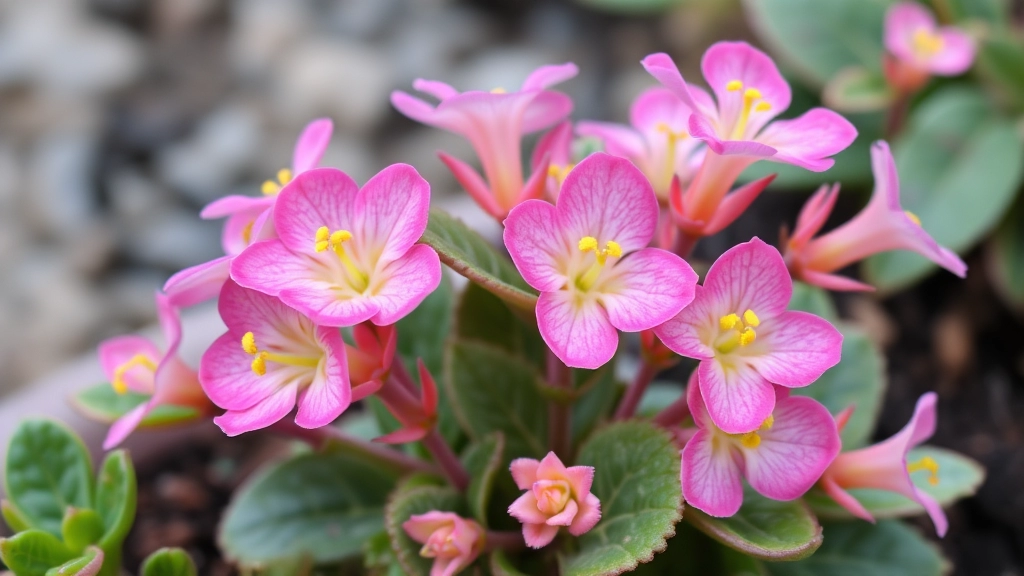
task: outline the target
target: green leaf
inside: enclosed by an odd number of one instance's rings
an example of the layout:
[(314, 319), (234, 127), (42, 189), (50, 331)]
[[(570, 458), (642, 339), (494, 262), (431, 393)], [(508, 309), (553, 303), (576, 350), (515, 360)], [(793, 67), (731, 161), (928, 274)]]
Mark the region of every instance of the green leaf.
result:
[(142, 565), (140, 576), (196, 576), (196, 567), (190, 556), (183, 550), (179, 548), (161, 548), (146, 558)]
[(431, 209), (428, 227), (420, 241), (435, 249), (442, 261), (456, 272), (483, 287), (508, 303), (520, 309), (533, 312), (538, 297), (524, 281), (510, 260), (496, 250), (482, 237), (459, 220), (440, 210)]
[(92, 508), (92, 467), (88, 452), (81, 440), (72, 432), (61, 424), (47, 420), (27, 420), (18, 427), (9, 445), (6, 462), (5, 477), (6, 493), (30, 526), (44, 530), (55, 536), (59, 536), (64, 515), (67, 507)]
[(832, 322), (838, 320), (839, 316), (831, 297), (828, 292), (818, 287), (795, 280), (793, 284), (793, 292), (788, 309), (809, 312)]
[(744, 491), (744, 501), (739, 511), (730, 518), (714, 518), (692, 507), (687, 510), (685, 519), (703, 532), (727, 546), (753, 557), (768, 560), (792, 560), (806, 557), (813, 553), (822, 543), (822, 529), (807, 505), (800, 500), (784, 502), (769, 499), (755, 492), (747, 486)]
[(534, 321), (529, 324), (507, 306), (502, 300), (475, 284), (468, 284), (460, 297), (456, 317), (455, 334), (462, 340), (473, 340), (491, 344), (529, 361), (540, 369), (544, 368), (546, 359), (547, 349)]
[(1024, 313), (1024, 199), (1021, 199), (1007, 216), (993, 238), (988, 251), (988, 263), (987, 270), (993, 286), (1009, 307)]
[[(93, 420), (108, 424), (112, 423), (138, 406), (149, 400), (149, 395), (129, 391), (123, 394), (118, 394), (109, 383), (101, 383), (81, 391), (71, 398), (72, 404), (80, 413)], [(196, 408), (163, 404), (154, 408), (140, 423), (141, 428), (159, 427), (188, 422), (197, 419), (201, 414)]]
[(682, 514), (682, 501), (679, 477), (680, 466), (679, 451), (668, 433), (647, 422), (629, 421), (610, 425), (598, 431), (581, 447), (577, 463), (596, 467), (592, 491), (601, 501), (602, 519), (593, 529), (578, 538), (578, 551), (568, 556), (561, 557), (562, 574), (566, 576), (591, 576), (620, 574), (634, 569), (641, 563), (651, 561), (655, 553), (664, 550), (667, 539), (675, 534), (675, 526)]
[(478, 441), (497, 430), (505, 435), (507, 458), (525, 457), (541, 458), (547, 451), (547, 405), (538, 388), (541, 384), (539, 374), (528, 365), (503, 350), (482, 343), (466, 341), (455, 341), (450, 343), (446, 359), (445, 379), (456, 415), (470, 437)]
[(828, 523), (825, 527), (825, 540), (820, 549), (811, 557), (797, 562), (773, 563), (765, 565), (772, 576), (900, 576), (904, 575), (925, 576), (937, 576), (948, 573), (950, 567), (934, 545), (922, 538), (917, 532), (897, 521), (884, 520), (875, 525), (864, 522)]
[(105, 531), (102, 539), (98, 544), (108, 553), (113, 549), (119, 547), (127, 535), (134, 521), (137, 501), (137, 488), (134, 468), (127, 452), (123, 450), (117, 450), (107, 455), (100, 467), (96, 485), (95, 506), (102, 518)]
[[(974, 495), (986, 477), (984, 468), (972, 459), (952, 451), (932, 446), (921, 446), (910, 451), (908, 461), (913, 462), (927, 456), (932, 458), (939, 464), (939, 483), (934, 485), (928, 483), (928, 473), (916, 473), (911, 475), (915, 485), (934, 498), (943, 506), (948, 506), (960, 499)], [(849, 489), (850, 493), (876, 518), (895, 518), (924, 514), (924, 509), (913, 500), (896, 493), (872, 489)], [(818, 516), (824, 519), (853, 519), (852, 515), (821, 491), (813, 488), (804, 498)]]
[(829, 80), (824, 89), (822, 96), (823, 103), (829, 107), (842, 112), (872, 112), (886, 109), (890, 104), (894, 96), (883, 76), (858, 66), (853, 66), (842, 70)]
[(1018, 109), (1024, 107), (1024, 46), (1011, 32), (1002, 34), (989, 34), (983, 40), (980, 47), (976, 63), (976, 68), (980, 73), (999, 94), (1001, 100), (1010, 103)]
[(30, 529), (31, 525), (21, 512), (16, 508), (14, 504), (5, 499), (0, 502), (0, 511), (10, 530), (15, 533), (24, 531)]
[[(971, 89), (953, 86), (935, 94), (916, 110), (906, 131), (894, 149), (900, 178), (902, 206), (920, 217), (923, 226), (939, 244), (961, 253), (970, 248), (997, 224), (1010, 205), (1019, 186), (1024, 158), (1024, 145), (1012, 124), (1005, 119), (994, 116), (990, 104), (981, 93)], [(878, 254), (868, 259), (863, 268), (867, 279), (882, 291), (891, 291), (907, 286), (935, 269), (935, 265), (916, 253), (901, 251)]]
[(62, 523), (62, 539), (66, 546), (76, 554), (82, 553), (89, 545), (97, 543), (103, 535), (104, 530), (102, 517), (91, 509), (81, 509), (69, 508)]
[(219, 532), (220, 546), (229, 558), (249, 565), (308, 554), (317, 562), (338, 561), (358, 554), (365, 540), (382, 529), (383, 506), (398, 474), (343, 451), (303, 454), (270, 466), (248, 482), (237, 492), (226, 513)]
[[(397, 348), (400, 355), (406, 360), (410, 367), (415, 367), (415, 360), (421, 357), (432, 374), (440, 374), (443, 366), (444, 344), (451, 327), (454, 304), (454, 292), (448, 275), (444, 275), (440, 284), (426, 299), (409, 314), (398, 322), (396, 326), (398, 334)], [(410, 371), (415, 374), (415, 370)]]
[(482, 526), (487, 527), (487, 509), (494, 486), (495, 477), (504, 462), (503, 456), (505, 443), (503, 434), (499, 431), (489, 435), (479, 442), (472, 444), (466, 451), (462, 457), (462, 461), (471, 478), (470, 483), (466, 491), (466, 495), (471, 513)]
[(611, 365), (607, 365), (590, 373), (589, 378), (581, 387), (576, 390), (577, 395), (572, 404), (572, 415), (570, 422), (572, 439), (574, 443), (582, 440), (598, 425), (605, 419), (609, 417), (613, 407), (620, 394), (621, 385), (615, 378), (614, 369)]
[(46, 572), (46, 576), (94, 576), (99, 574), (104, 562), (104, 555), (102, 550), (97, 547), (89, 547), (82, 556), (69, 561), (57, 567), (52, 568)]
[(652, 562), (640, 566), (633, 572), (634, 576), (759, 576), (766, 573), (762, 563), (758, 560), (720, 544), (684, 522), (677, 525), (677, 534), (669, 540), (667, 550), (655, 556)]
[(504, 552), (500, 549), (491, 553), (489, 565), (493, 576), (528, 576), (517, 569), (512, 563)]
[(453, 489), (426, 483), (415, 477), (399, 485), (389, 500), (385, 512), (385, 522), (395, 555), (408, 576), (429, 576), (432, 560), (418, 555), (422, 545), (411, 539), (401, 525), (413, 515), (421, 514), (434, 510), (460, 512), (460, 497)]
[(31, 529), (7, 538), (0, 540), (0, 557), (6, 566), (20, 576), (44, 576), (49, 569), (60, 565), (78, 556), (55, 536), (49, 532), (38, 529)]

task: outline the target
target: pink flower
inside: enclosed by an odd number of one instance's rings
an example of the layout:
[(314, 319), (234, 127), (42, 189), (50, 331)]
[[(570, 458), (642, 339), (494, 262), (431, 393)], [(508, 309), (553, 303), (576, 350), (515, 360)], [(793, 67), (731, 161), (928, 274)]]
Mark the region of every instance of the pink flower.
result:
[(132, 335), (115, 337), (100, 343), (98, 353), (102, 369), (116, 391), (121, 394), (129, 391), (150, 395), (149, 399), (121, 417), (111, 427), (103, 445), (105, 450), (113, 449), (131, 434), (154, 408), (164, 404), (196, 408), (201, 413), (209, 412), (210, 403), (200, 386), (196, 371), (187, 366), (177, 355), (181, 340), (181, 325), (178, 311), (171, 303), (167, 296), (158, 292), (156, 296), (157, 313), (166, 346), (162, 352), (157, 346), (144, 337)]
[[(678, 225), (689, 234), (699, 236), (708, 234), (707, 226), (715, 219), (732, 222), (757, 195), (748, 189), (737, 190), (730, 202), (726, 195), (739, 174), (752, 163), (761, 159), (796, 165), (817, 172), (827, 170), (835, 162), (829, 157), (845, 149), (856, 137), (856, 128), (841, 116), (827, 109), (815, 108), (792, 120), (771, 121), (788, 108), (791, 98), (790, 88), (769, 56), (743, 42), (719, 42), (710, 47), (703, 57), (702, 66), (704, 77), (715, 93), (717, 104), (705, 92), (689, 87), (670, 57), (664, 53), (652, 54), (643, 60), (644, 67), (692, 111), (688, 121), (689, 135), (705, 142), (709, 149), (700, 169), (684, 193), (672, 195), (671, 204)], [(716, 213), (726, 209), (727, 217)], [(734, 197), (742, 191), (748, 194)]]
[(485, 543), (485, 532), (477, 522), (463, 518), (451, 512), (431, 511), (424, 514), (412, 516), (401, 525), (410, 538), (424, 545), (419, 553), (422, 557), (435, 559), (429, 576), (453, 576), (472, 564), (482, 551)]
[(908, 451), (933, 436), (936, 425), (936, 393), (928, 392), (919, 399), (910, 422), (897, 434), (878, 444), (840, 454), (825, 471), (819, 484), (827, 494), (852, 514), (870, 522), (875, 522), (872, 516), (846, 489), (869, 488), (895, 492), (911, 499), (923, 506), (931, 518), (940, 537), (945, 535), (949, 524), (939, 503), (913, 483), (910, 473), (927, 470), (929, 482), (934, 485), (940, 481), (938, 463), (928, 456), (914, 462), (907, 462)]
[(680, 480), (686, 502), (712, 516), (721, 517), (733, 516), (739, 509), (743, 500), (742, 478), (746, 478), (752, 488), (764, 496), (777, 500), (792, 500), (804, 494), (820, 477), (839, 452), (841, 443), (835, 423), (827, 409), (813, 399), (789, 395), (789, 389), (776, 387), (777, 396), (773, 410), (754, 430), (740, 434), (730, 434), (715, 426), (706, 409), (701, 392), (692, 379), (687, 390), (687, 403), (699, 431), (686, 442), (682, 455)]
[(516, 207), (505, 221), (504, 241), (517, 268), (529, 284), (541, 292), (536, 311), (540, 332), (551, 351), (569, 367), (597, 368), (612, 358), (619, 342), (616, 329), (633, 332), (649, 329), (669, 319), (692, 300), (697, 277), (686, 261), (667, 251), (646, 247), (654, 235), (658, 220), (658, 202), (646, 178), (629, 161), (598, 152), (585, 159), (567, 176), (556, 206), (540, 200), (529, 200)]
[(323, 118), (314, 121), (307, 125), (297, 140), (293, 154), (292, 169), (281, 169), (277, 175), (277, 181), (268, 180), (263, 183), (261, 197), (254, 197), (235, 195), (224, 197), (206, 206), (200, 216), (205, 219), (227, 218), (222, 235), (222, 245), (226, 256), (182, 270), (171, 277), (163, 287), (176, 306), (185, 307), (200, 303), (216, 296), (229, 276), (231, 260), (253, 242), (275, 237), (272, 210), (280, 190), (292, 181), (293, 177), (317, 166), (329, 142), (334, 126), (330, 119)]
[(786, 310), (792, 294), (792, 282), (779, 251), (756, 238), (727, 250), (710, 268), (702, 286), (697, 287), (694, 302), (673, 318), (655, 329), (657, 336), (671, 349), (680, 355), (701, 360), (697, 371), (701, 395), (714, 424), (727, 433), (740, 434), (756, 430), (772, 413), (777, 395), (772, 385), (801, 387), (809, 385), (840, 360), (842, 336), (828, 321), (809, 313)]
[[(702, 155), (697, 153), (702, 141), (689, 137), (688, 125), (692, 110), (669, 90), (656, 86), (645, 91), (633, 102), (630, 111), (631, 126), (602, 122), (580, 122), (577, 128), (578, 135), (598, 137), (603, 140), (606, 152), (631, 160), (649, 179), (660, 202), (667, 204), (673, 180), (676, 176), (684, 183), (688, 183), (694, 174)], [(700, 91), (705, 99), (710, 100), (704, 92)]]
[(800, 213), (793, 235), (786, 243), (786, 261), (793, 276), (806, 282), (834, 290), (874, 290), (871, 286), (832, 273), (871, 255), (892, 250), (908, 250), (918, 253), (960, 277), (966, 275), (966, 265), (956, 254), (936, 243), (922, 227), (918, 217), (902, 209), (899, 198), (899, 181), (894, 160), (886, 142), (879, 141), (874, 143), (871, 150), (875, 187), (868, 205), (851, 220), (821, 236), (814, 237), (828, 219), (838, 194), (838, 185), (831, 188), (823, 187), (809, 199)]
[(338, 170), (325, 168), (304, 172), (281, 192), (273, 213), (279, 237), (255, 243), (236, 257), (231, 267), (232, 278), (241, 285), (279, 298), (317, 323), (326, 326), (350, 326), (368, 320), (378, 325), (393, 324), (407, 314), (438, 286), (441, 278), (440, 260), (433, 249), (426, 245), (416, 244), (426, 227), (429, 207), (429, 184), (410, 166), (396, 163), (370, 179), (361, 190), (350, 177)]
[(974, 41), (961, 30), (953, 26), (939, 27), (931, 13), (923, 6), (915, 2), (900, 2), (890, 7), (886, 14), (884, 29), (884, 41), (886, 50), (892, 55), (885, 60), (887, 78), (897, 88), (909, 93), (919, 89), (927, 80), (929, 75), (954, 76), (964, 73), (972, 65), (975, 55)]
[(227, 412), (213, 420), (229, 436), (267, 427), (283, 418), (298, 404), (295, 424), (308, 429), (321, 427), (330, 423), (348, 407), (352, 398), (344, 344), (338, 329), (320, 326), (275, 298), (240, 286), (230, 281), (224, 284), (218, 303), (220, 315), (229, 330), (214, 342), (201, 358), (199, 379), (209, 398)]
[(518, 488), (526, 491), (508, 509), (509, 514), (523, 523), (523, 534), (527, 545), (533, 548), (542, 548), (553, 540), (561, 526), (566, 526), (572, 535), (579, 536), (593, 528), (601, 518), (600, 500), (590, 492), (595, 468), (588, 466), (578, 466), (566, 467), (552, 451), (541, 460), (519, 458), (512, 461), (510, 469)]
[(531, 157), (531, 169), (535, 171), (547, 166), (548, 174), (545, 185), (546, 196), (552, 203), (557, 200), (561, 188), (568, 173), (576, 166), (573, 162), (573, 130), (571, 122), (564, 120), (540, 138)]
[(526, 199), (539, 197), (543, 191), (548, 173), (548, 165), (538, 166), (524, 185), (520, 152), (522, 136), (551, 126), (566, 118), (572, 109), (572, 100), (566, 95), (545, 88), (575, 76), (579, 70), (573, 63), (539, 67), (524, 82), (519, 91), (509, 93), (499, 87), (489, 92), (474, 90), (461, 93), (443, 82), (418, 79), (412, 84), (416, 90), (430, 94), (441, 101), (436, 107), (404, 92), (396, 91), (391, 94), (392, 104), (403, 114), (414, 120), (461, 135), (469, 140), (481, 162), (486, 180), (467, 164), (444, 153), (439, 156), (467, 191), (482, 208), (499, 220), (503, 219), (513, 207)]

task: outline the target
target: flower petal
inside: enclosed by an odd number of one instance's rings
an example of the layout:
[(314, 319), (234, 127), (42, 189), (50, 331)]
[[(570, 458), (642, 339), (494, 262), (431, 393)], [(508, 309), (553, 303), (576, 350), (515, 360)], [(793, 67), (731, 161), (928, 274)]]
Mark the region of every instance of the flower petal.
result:
[(884, 44), (886, 49), (902, 60), (912, 62), (918, 59), (913, 41), (915, 33), (922, 30), (934, 34), (936, 27), (935, 20), (929, 10), (917, 2), (908, 1), (894, 4), (887, 10), (884, 21)]
[(526, 491), (509, 506), (508, 511), (509, 515), (521, 522), (525, 524), (542, 524), (547, 522), (548, 516), (538, 510), (538, 503), (532, 491)]
[(584, 121), (576, 125), (576, 131), (578, 135), (586, 137), (596, 137), (603, 141), (605, 152), (617, 156), (633, 159), (644, 158), (647, 153), (646, 144), (641, 134), (629, 127), (608, 122)]
[(155, 406), (151, 400), (141, 404), (118, 419), (112, 424), (103, 443), (103, 449), (107, 451), (111, 450), (120, 444), (135, 430), (145, 417)]
[(708, 102), (701, 106), (697, 96), (693, 93), (695, 89), (691, 89), (684, 80), (678, 68), (670, 56), (664, 53), (657, 53), (646, 56), (641, 62), (646, 71), (680, 99), (690, 110), (697, 111), (706, 116), (714, 116), (715, 111), (708, 108)]
[(578, 502), (578, 511), (573, 521), (568, 528), (569, 532), (575, 536), (579, 536), (587, 532), (595, 526), (601, 517), (601, 504), (599, 499), (594, 495), (588, 493), (585, 498)]
[(285, 374), (269, 371), (265, 376), (258, 376), (251, 368), (252, 357), (245, 353), (241, 347), (242, 332), (229, 332), (219, 337), (201, 357), (199, 372), (199, 379), (204, 391), (212, 402), (221, 408), (232, 411), (243, 411), (259, 404), (276, 393), (289, 382)]
[(690, 116), (689, 125), (690, 134), (694, 137), (705, 142), (710, 149), (718, 154), (728, 156), (748, 156), (754, 158), (769, 158), (776, 154), (776, 149), (764, 143), (752, 140), (724, 140), (720, 139), (713, 125), (703, 116), (694, 114)]
[(741, 314), (748, 309), (752, 310), (764, 321), (781, 313), (787, 308), (792, 294), (792, 281), (785, 263), (779, 251), (756, 237), (747, 242), (739, 244), (728, 250), (713, 264), (708, 272), (703, 285), (709, 299), (723, 304), (724, 309)]
[(976, 48), (973, 39), (965, 33), (953, 27), (943, 27), (939, 33), (943, 48), (929, 62), (929, 69), (935, 74), (947, 76), (955, 76), (966, 72), (974, 62)]
[(413, 246), (400, 258), (391, 262), (378, 272), (384, 280), (370, 298), (379, 306), (379, 310), (370, 320), (376, 324), (382, 326), (393, 324), (407, 315), (438, 287), (443, 276), (439, 257), (432, 247), (423, 244)]
[(296, 385), (290, 385), (280, 389), (275, 393), (258, 404), (248, 409), (240, 411), (229, 410), (224, 414), (213, 419), (214, 423), (218, 425), (228, 436), (236, 436), (243, 433), (267, 427), (277, 422), (286, 416), (295, 405), (296, 393)]
[(694, 300), (679, 313), (664, 323), (654, 328), (655, 335), (670, 349), (680, 355), (701, 360), (713, 358), (715, 354), (714, 348), (705, 343), (704, 333), (713, 328), (724, 309), (708, 295), (703, 286), (697, 285), (694, 289)]
[(163, 286), (163, 290), (177, 307), (189, 307), (214, 298), (220, 293), (221, 289), (230, 276), (230, 270), (233, 256), (228, 255), (180, 271), (171, 276)]
[(732, 457), (728, 443), (722, 442), (716, 443), (713, 439), (713, 432), (708, 430), (700, 430), (688, 441), (682, 451), (682, 457), (680, 479), (684, 498), (688, 504), (714, 517), (726, 517), (734, 515), (740, 508), (743, 498), (743, 491), (740, 471)]
[(785, 311), (759, 330), (754, 344), (765, 353), (746, 357), (747, 362), (765, 378), (773, 383), (789, 387), (799, 387), (809, 385), (820, 377), (824, 372), (839, 363), (841, 355), (843, 336), (831, 323), (815, 315), (798, 311)]
[(352, 400), (352, 393), (346, 361), (345, 346), (338, 329), (317, 327), (317, 339), (324, 351), (324, 357), (311, 384), (299, 393), (297, 404), (298, 408), (295, 421), (300, 427), (311, 429), (328, 425), (347, 409)]
[(567, 62), (562, 64), (542, 66), (532, 72), (524, 81), (521, 87), (521, 91), (542, 90), (551, 86), (565, 81), (574, 77), (578, 74), (578, 68), (573, 62)]
[(756, 89), (760, 92), (762, 100), (770, 105), (770, 116), (774, 116), (786, 110), (791, 103), (791, 89), (770, 57), (745, 42), (718, 42), (710, 47), (704, 54), (701, 64), (703, 75), (717, 97), (721, 109), (725, 109), (730, 100), (742, 98), (742, 91), (738, 90), (731, 91), (726, 88), (730, 82), (737, 81), (742, 82), (742, 90)]
[(731, 363), (726, 368), (720, 360), (701, 360), (698, 369), (700, 391), (711, 419), (717, 427), (730, 434), (744, 433), (757, 429), (766, 418), (771, 414), (775, 404), (775, 393), (771, 383), (762, 376), (753, 368), (741, 362)]
[(578, 299), (570, 290), (561, 290), (556, 292), (542, 292), (538, 300), (536, 311), (540, 332), (547, 345), (559, 359), (569, 367), (595, 369), (607, 363), (614, 355), (618, 342), (617, 332), (608, 319), (607, 314), (595, 299)]
[(316, 230), (326, 225), (331, 232), (344, 229), (356, 234), (358, 185), (345, 172), (332, 168), (318, 168), (301, 173), (279, 193), (274, 209), (275, 224), (281, 240), (290, 250), (301, 253), (314, 253)]
[[(357, 193), (356, 204), (359, 230), (351, 230), (365, 247), (380, 254), (379, 258), (384, 262), (390, 262), (402, 256), (419, 240), (427, 226), (430, 196), (430, 186), (414, 168), (406, 164), (393, 164), (372, 177)], [(343, 222), (344, 214), (338, 214), (338, 223)], [(333, 222), (326, 223), (334, 232)], [(306, 241), (311, 241), (313, 237), (309, 236)]]
[(757, 138), (757, 141), (772, 147), (776, 150), (776, 154), (766, 159), (776, 162), (791, 164), (816, 172), (827, 170), (835, 163), (830, 157), (847, 148), (857, 137), (857, 130), (848, 120), (833, 111), (823, 108), (814, 108), (798, 117), (790, 120), (780, 120), (770, 123)]
[(579, 496), (590, 493), (591, 488), (595, 471), (594, 467), (590, 466), (572, 466), (565, 469), (565, 476), (569, 483), (574, 493)]
[(554, 526), (567, 526), (571, 525), (579, 509), (579, 507), (575, 500), (570, 499), (561, 512), (547, 519), (546, 524)]
[(521, 490), (527, 490), (531, 488), (533, 483), (537, 481), (537, 472), (540, 462), (537, 460), (529, 458), (517, 458), (511, 462), (510, 469), (511, 474), (517, 486)]
[(645, 248), (632, 253), (615, 264), (611, 270), (611, 275), (597, 287), (601, 291), (600, 301), (606, 310), (611, 324), (620, 330), (627, 332), (636, 332), (653, 328), (669, 320), (693, 300), (698, 276), (682, 258), (670, 252), (656, 248)]
[(553, 541), (559, 530), (559, 526), (550, 526), (542, 524), (523, 524), (523, 531), (524, 539), (528, 547), (538, 549), (548, 545)]
[[(107, 379), (113, 381), (115, 373), (121, 366), (128, 362), (135, 356), (140, 354), (155, 364), (159, 362), (163, 355), (156, 345), (146, 338), (135, 335), (124, 335), (105, 340), (98, 346), (98, 354), (101, 366)], [(140, 366), (126, 371), (123, 375), (123, 379), (129, 390), (152, 394), (154, 386), (153, 371)]]
[(329, 144), (333, 130), (333, 122), (328, 118), (322, 118), (310, 122), (304, 129), (297, 140), (293, 153), (292, 168), (295, 175), (299, 174), (315, 167), (319, 164), (324, 152)]
[(528, 200), (515, 207), (504, 221), (505, 229), (503, 235), (504, 242), (514, 263), (526, 282), (539, 291), (549, 292), (558, 290), (568, 282), (564, 271), (559, 269), (558, 261), (576, 247), (570, 245), (558, 225), (556, 210), (554, 206), (542, 200)]
[(533, 97), (523, 111), (521, 122), (521, 134), (528, 134), (551, 127), (567, 118), (573, 109), (573, 101), (569, 96), (555, 91), (546, 90)]

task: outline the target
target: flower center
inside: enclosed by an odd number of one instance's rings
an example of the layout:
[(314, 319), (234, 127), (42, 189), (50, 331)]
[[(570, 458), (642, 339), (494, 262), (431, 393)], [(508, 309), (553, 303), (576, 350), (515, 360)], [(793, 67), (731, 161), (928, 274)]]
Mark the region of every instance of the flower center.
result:
[(292, 170), (284, 168), (277, 172), (277, 181), (267, 179), (261, 186), (261, 190), (264, 195), (272, 195), (276, 194), (293, 179)]
[(558, 186), (561, 187), (567, 176), (576, 165), (572, 163), (567, 164), (551, 164), (548, 169), (548, 175), (555, 178)]
[(728, 353), (739, 347), (747, 346), (756, 340), (756, 333), (754, 329), (760, 325), (760, 321), (757, 315), (751, 309), (747, 309), (740, 315), (733, 313), (723, 316), (719, 320), (720, 334), (715, 344), (716, 350), (721, 353)]
[(732, 435), (734, 437), (738, 438), (741, 444), (748, 449), (755, 449), (761, 444), (761, 438), (759, 432), (771, 429), (774, 424), (774, 419), (772, 415), (769, 415), (762, 423), (758, 429), (747, 433)]
[(562, 512), (568, 502), (570, 495), (570, 488), (567, 482), (563, 480), (539, 480), (533, 484), (532, 490), (537, 501), (537, 507), (540, 512), (549, 515), (555, 515)]
[(158, 365), (152, 359), (145, 355), (140, 353), (133, 356), (127, 361), (119, 366), (115, 369), (111, 385), (118, 394), (125, 394), (129, 388), (124, 378), (127, 373), (134, 368), (139, 367), (143, 367), (148, 370), (155, 373)]
[(938, 470), (939, 472), (939, 465), (937, 461), (931, 457), (926, 456), (912, 463), (908, 463), (907, 468), (909, 473), (925, 470), (929, 472), (928, 482), (933, 486), (939, 484)]
[(434, 558), (439, 557), (444, 558), (458, 556), (460, 552), (454, 543), (454, 529), (450, 526), (443, 526), (433, 532), (419, 552), (420, 556), (426, 558)]
[(241, 344), (242, 348), (245, 352), (253, 357), (251, 364), (252, 371), (259, 376), (265, 375), (267, 370), (266, 363), (269, 362), (286, 365), (315, 368), (319, 365), (321, 357), (309, 357), (287, 354), (274, 353), (264, 350), (260, 350), (256, 344), (254, 335), (251, 331), (245, 333), (241, 340)]
[(587, 291), (593, 286), (605, 264), (608, 257), (618, 258), (622, 256), (622, 247), (616, 242), (609, 239), (606, 243), (606, 247), (602, 249), (598, 248), (598, 242), (596, 238), (591, 236), (587, 236), (578, 241), (578, 247), (581, 252), (594, 252), (595, 256), (595, 262), (581, 275), (577, 278), (576, 282), (577, 286), (580, 290)]
[(334, 251), (342, 264), (352, 288), (361, 293), (368, 287), (368, 278), (352, 260), (342, 244), (353, 238), (351, 232), (344, 230), (337, 230), (332, 233), (327, 226), (322, 226), (316, 230), (314, 248), (316, 252), (323, 252), (330, 248)]
[(751, 112), (765, 112), (770, 110), (771, 106), (768, 102), (764, 101), (761, 92), (757, 89), (752, 87), (744, 89), (742, 81), (738, 80), (732, 80), (726, 86), (727, 91), (737, 92), (743, 89), (740, 115), (733, 129), (730, 139), (735, 140), (743, 140)]
[(943, 38), (938, 34), (926, 28), (919, 28), (914, 33), (912, 37), (913, 50), (921, 57), (929, 57), (933, 56), (943, 49), (944, 43)]
[(677, 150), (677, 143), (685, 139), (689, 136), (687, 132), (683, 131), (674, 131), (667, 123), (659, 122), (655, 128), (658, 132), (665, 133), (667, 142), (665, 162), (663, 176), (666, 181), (670, 182), (675, 172), (675, 165)]

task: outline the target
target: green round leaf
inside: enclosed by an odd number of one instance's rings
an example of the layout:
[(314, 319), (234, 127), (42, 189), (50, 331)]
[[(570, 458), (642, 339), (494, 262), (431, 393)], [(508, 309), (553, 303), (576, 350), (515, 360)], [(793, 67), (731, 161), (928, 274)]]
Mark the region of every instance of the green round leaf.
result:
[(47, 571), (77, 557), (76, 553), (70, 549), (53, 534), (39, 529), (31, 529), (5, 539), (0, 539), (0, 557), (5, 565), (19, 576), (45, 576)]
[(423, 545), (411, 539), (401, 525), (413, 515), (421, 514), (434, 510), (461, 513), (461, 498), (451, 487), (441, 487), (414, 477), (399, 486), (389, 500), (385, 512), (386, 529), (391, 540), (392, 548), (399, 562), (408, 576), (429, 576), (432, 560), (418, 555)]
[[(150, 396), (131, 391), (119, 395), (109, 383), (101, 383), (81, 391), (72, 398), (72, 404), (81, 413), (89, 418), (102, 423), (110, 424), (140, 405), (149, 400)], [(156, 407), (140, 423), (140, 428), (160, 427), (192, 421), (200, 417), (200, 412), (194, 408), (164, 404)]]
[(720, 544), (685, 522), (677, 525), (677, 534), (669, 540), (667, 550), (655, 556), (652, 562), (640, 566), (632, 574), (636, 576), (761, 576), (765, 572), (761, 561)]
[(83, 556), (69, 561), (57, 567), (52, 568), (46, 572), (46, 576), (95, 576), (101, 573), (103, 566), (105, 557), (103, 552), (100, 548), (94, 547), (89, 547)]
[(98, 542), (103, 535), (104, 530), (102, 518), (94, 510), (69, 508), (62, 523), (62, 537), (65, 544), (75, 553), (82, 553), (90, 545)]
[(821, 317), (831, 322), (838, 320), (839, 316), (835, 306), (829, 293), (821, 288), (796, 280), (793, 284), (793, 292), (788, 309), (808, 312)]
[(894, 97), (892, 92), (883, 76), (858, 66), (854, 66), (842, 70), (829, 80), (824, 89), (822, 96), (823, 103), (827, 106), (841, 112), (871, 112), (885, 110), (890, 104)]
[(144, 560), (141, 570), (141, 576), (196, 576), (196, 567), (190, 556), (183, 550), (179, 548), (163, 548), (158, 550)]
[(116, 550), (120, 549), (121, 544), (127, 535), (134, 521), (137, 502), (137, 488), (134, 468), (127, 452), (122, 449), (109, 453), (100, 467), (96, 485), (95, 500), (96, 509), (102, 518), (105, 531), (99, 544), (110, 556)]
[(668, 433), (647, 422), (631, 421), (611, 425), (599, 430), (581, 447), (577, 464), (592, 466), (596, 469), (591, 492), (601, 500), (602, 518), (593, 529), (578, 538), (578, 552), (560, 558), (563, 576), (589, 576), (614, 575), (633, 570), (641, 563), (651, 561), (655, 554), (665, 549), (667, 539), (675, 534), (675, 526), (682, 516), (682, 499), (679, 479), (680, 465), (679, 451)]
[(503, 455), (505, 442), (502, 432), (496, 432), (489, 435), (479, 442), (472, 444), (462, 456), (462, 461), (471, 478), (466, 494), (470, 511), (475, 518), (482, 526), (487, 527), (487, 509), (494, 486), (495, 477), (504, 463)]

